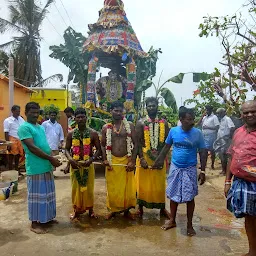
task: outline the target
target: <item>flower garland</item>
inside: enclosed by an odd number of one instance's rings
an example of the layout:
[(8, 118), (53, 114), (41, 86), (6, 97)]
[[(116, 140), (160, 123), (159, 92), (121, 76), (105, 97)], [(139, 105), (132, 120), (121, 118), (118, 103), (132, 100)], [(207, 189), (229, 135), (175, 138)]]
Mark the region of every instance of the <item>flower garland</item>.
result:
[[(90, 158), (91, 148), (90, 130), (87, 127), (82, 134), (80, 132), (78, 128), (75, 128), (73, 133), (72, 140), (72, 145), (73, 159), (77, 161), (82, 160), (86, 161), (87, 160)], [(79, 159), (81, 158), (81, 147), (80, 143), (82, 139), (83, 149), (83, 159)]]
[(154, 160), (157, 158), (152, 154), (152, 150), (154, 152), (160, 152), (164, 145), (165, 137), (165, 122), (162, 118), (162, 120), (155, 119), (154, 123), (150, 118), (146, 118), (148, 119), (144, 122), (144, 135), (145, 147), (143, 148), (143, 152), (147, 154), (151, 158), (149, 159)]
[[(106, 136), (106, 152), (107, 160), (111, 166), (112, 162), (112, 139), (113, 125), (112, 123), (108, 123), (107, 125)], [(132, 156), (133, 145), (132, 141), (132, 137), (130, 125), (126, 118), (122, 118), (124, 119), (122, 121), (126, 131), (127, 135), (126, 141), (127, 143), (127, 156), (130, 157)]]
[[(82, 160), (86, 161), (90, 158), (91, 148), (90, 130), (87, 127), (82, 134), (80, 132), (78, 128), (75, 128), (73, 133), (72, 140), (72, 147), (73, 159), (77, 161), (81, 160), (81, 147), (80, 143), (82, 140), (83, 148), (83, 158)], [(80, 170), (75, 168), (74, 173), (78, 183), (81, 186), (80, 191), (83, 192), (87, 190), (87, 185), (88, 177), (89, 173), (87, 168), (84, 168), (82, 177), (80, 174)]]

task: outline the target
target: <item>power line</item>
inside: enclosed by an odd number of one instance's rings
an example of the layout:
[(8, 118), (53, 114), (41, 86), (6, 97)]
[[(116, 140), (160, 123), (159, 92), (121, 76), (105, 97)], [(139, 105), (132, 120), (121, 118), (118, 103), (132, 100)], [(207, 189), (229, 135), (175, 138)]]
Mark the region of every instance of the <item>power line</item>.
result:
[(74, 24), (73, 24), (71, 19), (64, 5), (62, 0), (60, 0), (61, 3), (66, 13), (73, 28), (74, 28)]
[(66, 26), (67, 28), (68, 26), (65, 20), (59, 10), (55, 3), (55, 1), (53, 2), (59, 14)]
[(46, 18), (51, 25), (57, 33), (61, 38), (62, 40), (63, 38), (56, 28), (48, 18), (46, 15)]

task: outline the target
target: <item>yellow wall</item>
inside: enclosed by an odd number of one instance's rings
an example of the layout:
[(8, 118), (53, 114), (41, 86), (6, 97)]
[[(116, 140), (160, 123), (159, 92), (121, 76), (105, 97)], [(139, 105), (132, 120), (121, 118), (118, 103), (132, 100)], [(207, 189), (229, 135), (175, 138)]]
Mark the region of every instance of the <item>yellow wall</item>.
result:
[[(9, 97), (9, 87), (8, 82), (4, 81), (5, 80), (0, 79), (0, 139), (4, 139), (3, 123), (4, 119), (10, 116)], [(25, 112), (25, 105), (30, 101), (30, 97), (31, 93), (28, 92), (21, 88), (14, 86), (14, 103), (15, 105), (19, 105), (21, 108), (21, 115), (26, 121)]]
[(65, 111), (64, 110), (67, 106), (71, 106), (71, 93), (69, 93), (69, 99), (67, 99), (67, 92), (66, 90), (54, 89), (46, 89), (48, 88), (41, 89), (33, 88), (36, 92), (31, 95), (31, 101), (33, 101), (39, 103), (39, 104), (42, 109), (45, 105), (49, 105), (53, 104), (59, 108), (60, 110), (61, 111)]

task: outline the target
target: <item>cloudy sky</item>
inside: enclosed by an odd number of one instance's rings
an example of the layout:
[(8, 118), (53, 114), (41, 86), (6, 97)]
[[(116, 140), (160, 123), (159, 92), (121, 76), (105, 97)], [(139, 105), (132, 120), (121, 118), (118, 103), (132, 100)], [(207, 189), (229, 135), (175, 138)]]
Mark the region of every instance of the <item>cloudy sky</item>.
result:
[[(161, 48), (163, 52), (159, 57), (156, 80), (163, 69), (163, 81), (182, 72), (212, 72), (215, 66), (220, 66), (219, 62), (223, 54), (222, 53), (219, 40), (213, 37), (207, 39), (198, 37), (199, 32), (198, 27), (203, 20), (203, 16), (209, 15), (214, 16), (219, 16), (227, 14), (233, 15), (245, 2), (245, 0), (162, 0), (155, 1), (150, 0), (123, 0), (127, 16), (133, 27), (139, 39), (144, 50), (148, 51), (151, 46), (155, 48)], [(66, 82), (68, 73), (68, 69), (60, 62), (49, 57), (50, 52), (49, 46), (54, 45), (58, 45), (63, 42), (62, 36), (65, 29), (70, 25), (78, 32), (83, 33), (86, 37), (88, 29), (88, 24), (96, 22), (98, 18), (98, 12), (103, 6), (104, 0), (61, 0), (56, 0), (49, 9), (49, 13), (43, 24), (41, 31), (43, 39), (41, 43), (41, 54), (43, 77), (46, 77), (56, 73), (62, 73)], [(190, 98), (197, 85), (192, 82), (192, 75), (186, 75), (183, 84), (167, 84), (175, 96), (179, 106), (183, 100)], [(1, 15), (8, 19), (8, 13), (6, 9), (8, 2), (7, 0), (0, 0), (0, 7)], [(0, 44), (5, 42), (12, 36), (11, 34), (0, 35)], [(154, 91), (149, 89), (146, 95), (153, 95)], [(45, 4), (46, 0), (40, 0), (41, 4)], [(67, 10), (63, 8), (62, 2)], [(68, 19), (67, 12), (71, 20)]]

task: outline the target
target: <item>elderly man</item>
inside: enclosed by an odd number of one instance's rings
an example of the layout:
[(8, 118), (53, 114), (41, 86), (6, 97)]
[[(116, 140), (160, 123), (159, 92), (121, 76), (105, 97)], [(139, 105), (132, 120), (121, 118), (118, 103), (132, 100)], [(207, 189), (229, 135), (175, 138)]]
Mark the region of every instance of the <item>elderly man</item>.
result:
[(235, 130), (235, 126), (231, 118), (226, 115), (226, 110), (223, 108), (219, 108), (216, 112), (220, 122), (220, 126), (217, 135), (217, 139), (214, 143), (213, 147), (215, 151), (219, 156), (221, 161), (222, 168), (222, 172), (220, 174), (226, 175), (227, 163), (228, 158), (227, 153), (227, 149), (229, 148), (233, 134)]
[(20, 115), (20, 106), (16, 105), (13, 105), (11, 109), (12, 115), (4, 120), (4, 124), (5, 140), (7, 141), (11, 141), (12, 143), (9, 147), (8, 145), (9, 156), (8, 160), (9, 168), (11, 171), (13, 168), (13, 160), (15, 164), (15, 170), (19, 170), (19, 161), (21, 156), (24, 155), (22, 145), (18, 135), (18, 130), (21, 125), (25, 122), (23, 118)]
[(214, 169), (215, 155), (214, 148), (213, 150), (213, 145), (217, 137), (217, 134), (219, 127), (220, 124), (218, 119), (216, 115), (213, 114), (213, 107), (209, 105), (207, 105), (206, 108), (206, 115), (203, 117), (202, 122), (202, 131), (206, 147), (209, 152), (210, 150), (212, 163), (211, 164), (211, 168)]
[[(256, 164), (256, 100), (252, 101), (249, 101), (243, 104), (241, 109), (243, 118), (246, 124), (238, 129), (237, 129), (233, 137), (232, 143), (228, 151), (231, 156), (228, 166), (225, 184), (225, 195), (227, 196), (228, 208), (237, 218), (241, 218), (245, 217), (245, 227), (249, 242), (249, 251), (248, 256), (256, 256), (256, 178), (255, 176)], [(234, 175), (232, 187), (231, 186), (232, 181), (231, 180)], [(250, 174), (251, 171), (254, 175)]]

